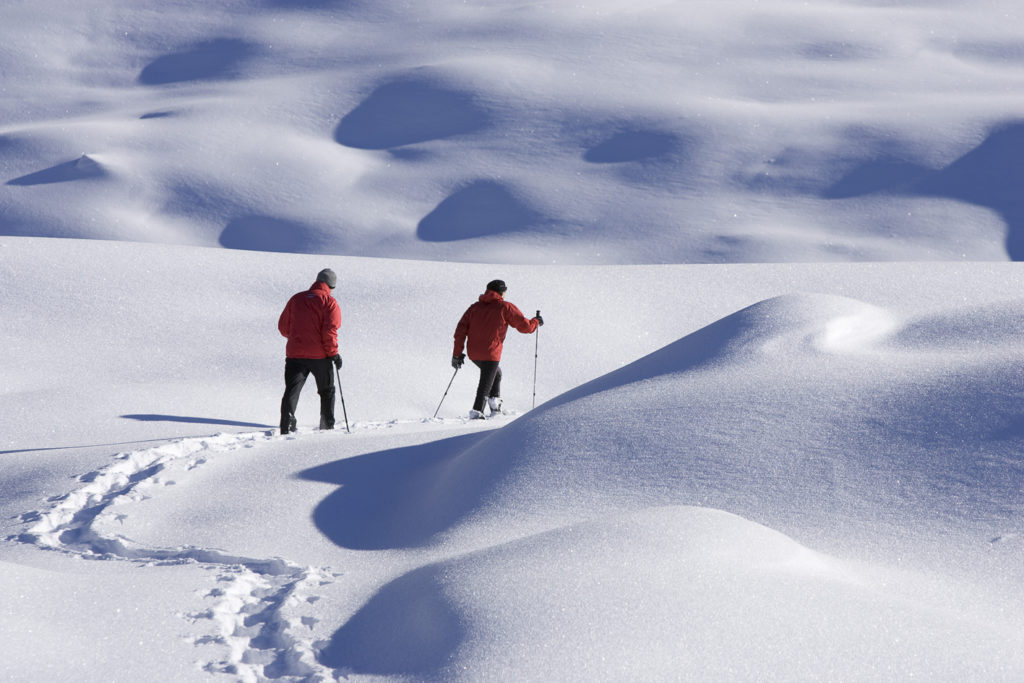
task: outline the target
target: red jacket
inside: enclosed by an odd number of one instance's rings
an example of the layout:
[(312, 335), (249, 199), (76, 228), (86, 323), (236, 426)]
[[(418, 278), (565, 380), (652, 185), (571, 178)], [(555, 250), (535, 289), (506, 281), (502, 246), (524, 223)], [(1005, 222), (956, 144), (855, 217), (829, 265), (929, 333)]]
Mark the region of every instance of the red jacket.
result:
[(331, 357), (338, 353), (337, 336), (341, 321), (340, 309), (327, 284), (322, 282), (316, 282), (308, 291), (300, 292), (290, 298), (279, 319), (278, 327), (281, 334), (287, 338), (286, 357), (293, 358), (322, 359)]
[(510, 325), (522, 333), (527, 334), (533, 333), (538, 328), (538, 321), (534, 319), (527, 319), (515, 305), (502, 299), (502, 294), (489, 290), (479, 297), (478, 301), (468, 308), (457, 325), (454, 336), (454, 356), (461, 355), (465, 344), (467, 354), (470, 360), (483, 361), (500, 361), (503, 345), (507, 330)]

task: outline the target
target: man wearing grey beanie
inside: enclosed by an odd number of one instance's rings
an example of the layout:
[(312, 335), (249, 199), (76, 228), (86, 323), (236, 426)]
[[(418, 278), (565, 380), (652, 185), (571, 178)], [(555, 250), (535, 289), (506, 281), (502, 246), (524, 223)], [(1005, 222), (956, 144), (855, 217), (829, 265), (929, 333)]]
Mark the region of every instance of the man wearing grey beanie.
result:
[(325, 268), (319, 272), (314, 283), (309, 290), (297, 293), (290, 298), (279, 319), (278, 329), (286, 339), (285, 388), (281, 403), (281, 435), (296, 431), (295, 412), (301, 390), (309, 374), (313, 374), (320, 399), (320, 429), (334, 429), (335, 383), (332, 365), (339, 369), (342, 365), (337, 336), (341, 321), (340, 309), (332, 293), (337, 284), (337, 277), (333, 270)]

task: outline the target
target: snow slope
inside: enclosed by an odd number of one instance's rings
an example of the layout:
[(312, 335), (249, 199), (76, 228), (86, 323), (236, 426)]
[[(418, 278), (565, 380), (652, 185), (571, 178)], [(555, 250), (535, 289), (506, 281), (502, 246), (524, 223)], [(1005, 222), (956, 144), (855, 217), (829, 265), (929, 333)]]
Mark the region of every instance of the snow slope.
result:
[[(316, 433), (313, 390), (305, 390), (298, 438), (274, 435), (281, 344), (272, 331), (284, 295), (251, 286), (248, 274), (280, 256), (108, 242), (5, 238), (4, 311), (22, 310), (25, 353), (8, 355), (3, 414), (36, 416), (6, 423), (3, 488), (5, 588), (19, 598), (6, 606), (4, 671), (12, 679), (72, 675), (85, 665), (96, 679), (135, 679), (157, 669), (176, 679), (288, 677), (298, 680), (357, 675), (428, 679), (675, 677), (810, 678), (831, 670), (853, 678), (899, 675), (1012, 678), (1021, 671), (1021, 431), (1015, 427), (1020, 383), (1018, 269), (1014, 264), (741, 265), (616, 268), (585, 286), (594, 301), (615, 301), (627, 279), (636, 291), (715, 291), (690, 307), (639, 298), (622, 324), (593, 323), (593, 308), (566, 303), (541, 331), (537, 409), (479, 425), (461, 420), (476, 379), (459, 372), (436, 421), (429, 420), (447, 381), (448, 333), (464, 301), (416, 314), (417, 281), (448, 291), (506, 268), (334, 258), (345, 320), (407, 319), (381, 333), (368, 324), (345, 326), (342, 382), (354, 433)], [(531, 393), (532, 338), (509, 338), (507, 402), (525, 412)], [(522, 266), (507, 278), (519, 292), (558, 291), (580, 275)], [(59, 372), (41, 372), (28, 348), (34, 338), (65, 345)], [(325, 262), (324, 257), (294, 255), (285, 267), (302, 283)], [(396, 300), (346, 296), (347, 290), (393, 282)], [(58, 658), (40, 633), (63, 634), (77, 658)], [(450, 319), (427, 345), (422, 334), (442, 312)], [(45, 296), (53, 269), (76, 277)], [(40, 594), (40, 580), (60, 589)], [(44, 313), (18, 303), (35, 299)]]
[[(1022, 372), (1020, 97), (1024, 51), (1019, 8), (1007, 0), (976, 3), (836, 1), (507, 3), (275, 0), (74, 3), (14, 0), (0, 7), (0, 575), (0, 680), (267, 680), (1019, 680), (1024, 674)], [(351, 431), (317, 432), (315, 389), (304, 389), (297, 436), (276, 434), (284, 343), (274, 327), (283, 303), (326, 266), (338, 272), (344, 397)], [(503, 359), (505, 403), (515, 412), (481, 423), (464, 420), (477, 377), (448, 366), (453, 324), (491, 278), (506, 279), (509, 299), (547, 322), (535, 338), (511, 332)]]

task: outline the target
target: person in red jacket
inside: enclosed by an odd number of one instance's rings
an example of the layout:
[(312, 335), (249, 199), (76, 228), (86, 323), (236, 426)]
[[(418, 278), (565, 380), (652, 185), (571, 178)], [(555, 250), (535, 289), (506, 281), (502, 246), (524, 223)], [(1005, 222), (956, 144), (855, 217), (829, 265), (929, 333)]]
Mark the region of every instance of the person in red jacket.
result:
[(482, 419), (485, 400), (492, 414), (500, 413), (502, 401), (500, 397), (501, 371), (499, 365), (506, 333), (510, 325), (523, 334), (532, 334), (544, 322), (540, 316), (529, 319), (513, 304), (504, 300), (504, 293), (508, 290), (503, 280), (494, 280), (487, 284), (486, 291), (465, 312), (457, 325), (454, 336), (454, 351), (451, 365), (457, 369), (461, 368), (466, 357), (465, 349), (470, 360), (481, 369), (474, 405), (469, 414), (470, 419)]
[(320, 429), (334, 429), (335, 383), (331, 365), (339, 369), (342, 365), (337, 336), (341, 321), (339, 305), (331, 293), (337, 282), (336, 274), (330, 268), (318, 272), (315, 283), (309, 289), (292, 296), (280, 316), (278, 326), (280, 333), (286, 338), (285, 389), (281, 404), (281, 434), (294, 433), (296, 426), (295, 412), (300, 393), (309, 374), (313, 374), (320, 399)]

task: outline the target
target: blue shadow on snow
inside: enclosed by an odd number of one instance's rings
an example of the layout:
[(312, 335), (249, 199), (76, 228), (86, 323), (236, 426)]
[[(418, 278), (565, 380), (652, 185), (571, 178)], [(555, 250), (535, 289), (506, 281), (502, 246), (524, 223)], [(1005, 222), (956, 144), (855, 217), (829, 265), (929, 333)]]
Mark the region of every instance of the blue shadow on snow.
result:
[(298, 473), (299, 478), (338, 485), (339, 489), (325, 498), (314, 510), (313, 519), (318, 529), (336, 545), (349, 549), (372, 550), (419, 547), (426, 544), (437, 534), (449, 528), (471, 509), (493, 477), (473, 471), (472, 464), (452, 462), (459, 456), (489, 434), (485, 432), (453, 437), (419, 445), (392, 449), (339, 460)]
[(317, 657), (322, 665), (359, 674), (411, 676), (418, 680), (440, 679), (443, 668), (465, 637), (466, 629), (458, 614), (445, 598), (438, 577), (439, 567), (429, 565), (410, 572), (387, 584), (334, 633), (328, 645), (319, 652)]
[(504, 185), (488, 180), (479, 180), (466, 185), (446, 198), (417, 225), (417, 237), (424, 241), (442, 242), (489, 236), (524, 230), (543, 221), (543, 216), (521, 201)]
[(59, 164), (55, 166), (10, 180), (5, 184), (13, 186), (28, 186), (59, 183), (108, 177), (108, 173), (101, 165), (89, 157), (84, 155), (77, 159)]
[(633, 162), (665, 156), (674, 152), (680, 147), (680, 141), (675, 134), (641, 130), (631, 130), (617, 133), (599, 144), (587, 150), (584, 155), (584, 160), (592, 163), (607, 164)]
[(198, 43), (185, 50), (159, 57), (143, 68), (138, 78), (139, 82), (145, 85), (162, 85), (185, 82), (211, 80), (234, 80), (241, 76), (241, 68), (245, 61), (256, 55), (259, 51), (256, 46), (244, 40), (232, 38), (220, 38)]
[(864, 161), (823, 192), (823, 198), (837, 199), (879, 194), (944, 198), (966, 202), (993, 210), (1003, 218), (1007, 225), (1006, 250), (1010, 260), (1024, 261), (1024, 195), (1021, 191), (1024, 179), (1024, 121), (1015, 121), (993, 128), (981, 144), (943, 169), (935, 171), (898, 158), (882, 156)]
[(154, 414), (127, 414), (119, 416), (125, 419), (147, 422), (165, 422), (207, 424), (236, 427), (272, 428), (272, 425), (211, 418)]
[(299, 222), (261, 215), (251, 215), (237, 218), (230, 221), (221, 232), (219, 242), (223, 247), (231, 249), (286, 253), (318, 253), (320, 245), (317, 234), (311, 227)]
[(339, 144), (353, 148), (381, 150), (475, 132), (487, 126), (490, 118), (487, 112), (478, 104), (470, 93), (431, 83), (422, 79), (404, 78), (381, 85), (341, 120), (335, 131), (334, 138)]

